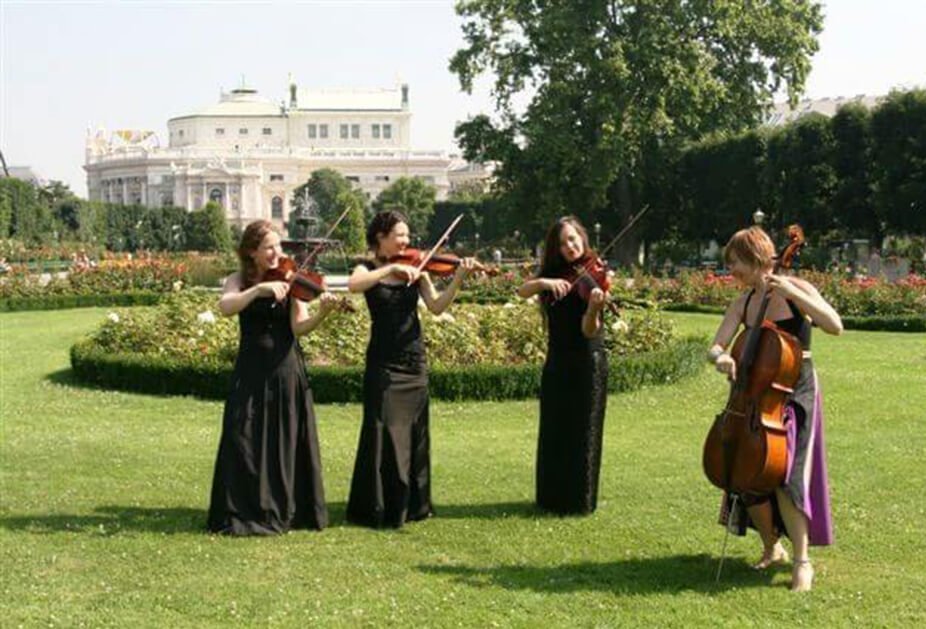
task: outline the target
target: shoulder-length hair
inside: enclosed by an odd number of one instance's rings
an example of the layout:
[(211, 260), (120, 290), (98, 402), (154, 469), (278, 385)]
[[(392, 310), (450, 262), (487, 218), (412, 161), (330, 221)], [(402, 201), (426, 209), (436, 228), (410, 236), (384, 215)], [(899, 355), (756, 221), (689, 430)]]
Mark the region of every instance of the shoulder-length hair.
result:
[(772, 266), (776, 253), (774, 244), (768, 234), (760, 226), (754, 226), (738, 231), (731, 237), (724, 249), (723, 253), (725, 264), (730, 265), (733, 257), (755, 268), (766, 268)]

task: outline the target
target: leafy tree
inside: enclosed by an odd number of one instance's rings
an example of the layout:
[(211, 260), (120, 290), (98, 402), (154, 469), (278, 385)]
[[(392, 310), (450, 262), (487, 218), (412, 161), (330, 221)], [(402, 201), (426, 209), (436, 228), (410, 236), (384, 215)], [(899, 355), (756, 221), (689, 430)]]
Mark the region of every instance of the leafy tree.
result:
[(18, 239), (29, 244), (41, 244), (50, 241), (54, 228), (51, 213), (47, 205), (40, 198), (36, 187), (30, 183), (10, 178), (2, 178), (0, 182), (0, 219), (7, 224), (8, 232), (2, 235)]
[(874, 178), (877, 188), (875, 199), (879, 215), (883, 217), (890, 231), (894, 233), (926, 234), (926, 90), (892, 93), (884, 103), (872, 114), (871, 125), (874, 159)]
[(880, 220), (874, 205), (871, 166), (872, 159), (870, 125), (871, 114), (867, 108), (860, 104), (850, 104), (840, 108), (830, 122), (834, 141), (833, 164), (837, 180), (833, 198), (834, 214), (840, 228), (847, 234), (864, 234), (880, 243), (884, 236)]
[(186, 234), (186, 245), (189, 250), (206, 251), (215, 251), (224, 252), (232, 249), (231, 234), (227, 224), (224, 208), (217, 203), (210, 201), (202, 209), (194, 211), (188, 214)]
[[(572, 2), (539, 2), (528, 0), (471, 0), (458, 3), (466, 44), (449, 62), (465, 91), (470, 92), (478, 74), (492, 72), (497, 117), (478, 116), (457, 126), (455, 134), (468, 160), (501, 162), (496, 172), (499, 191), (508, 196), (523, 230), (536, 238), (555, 216), (570, 211), (590, 222), (598, 219), (609, 230), (618, 229), (639, 206), (658, 161), (667, 162), (686, 143), (714, 132), (744, 130), (759, 121), (764, 107), (783, 86), (794, 101), (803, 87), (822, 26), (821, 4), (808, 0), (756, 0), (746, 9), (738, 3), (649, 0), (584, 0)], [(639, 244), (633, 237), (625, 239), (624, 250), (634, 252)], [(523, 93), (529, 88), (533, 96), (523, 106)]]
[(330, 225), (350, 206), (351, 210), (332, 234), (332, 238), (341, 240), (349, 251), (358, 252), (363, 250), (365, 237), (364, 216), (366, 201), (362, 191), (355, 189), (352, 183), (337, 171), (328, 168), (314, 171), (307, 182), (294, 190), (291, 204), (295, 209), (289, 216), (288, 231), (291, 238), (302, 238), (306, 235), (297, 220), (305, 203), (306, 194), (311, 198), (320, 219), (323, 232), (327, 231)]
[(335, 200), (341, 211), (349, 208), (348, 212), (334, 232), (333, 237), (341, 241), (348, 253), (359, 254), (366, 250), (365, 197), (357, 190), (346, 190), (339, 193)]
[(428, 235), (427, 230), (430, 219), (434, 212), (434, 206), (436, 198), (436, 188), (419, 178), (400, 177), (380, 193), (373, 206), (376, 211), (394, 209), (403, 213), (409, 220), (409, 225), (413, 238), (418, 238), (423, 241), (427, 240)]
[(835, 224), (832, 201), (837, 181), (833, 165), (834, 143), (829, 121), (823, 114), (810, 113), (770, 137), (768, 147), (766, 185), (771, 197), (769, 204), (767, 226), (772, 231), (782, 231), (790, 223), (798, 223), (802, 225), (809, 239), (815, 242), (825, 238)]

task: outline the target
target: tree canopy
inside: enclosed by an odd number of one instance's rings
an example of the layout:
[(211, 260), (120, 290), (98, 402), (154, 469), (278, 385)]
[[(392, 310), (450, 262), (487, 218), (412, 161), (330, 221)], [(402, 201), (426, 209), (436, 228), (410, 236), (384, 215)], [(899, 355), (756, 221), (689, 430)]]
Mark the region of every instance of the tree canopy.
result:
[(662, 0), (466, 0), (458, 3), (466, 45), (451, 58), (450, 67), (468, 93), (481, 73), (493, 74), (496, 116), (478, 116), (458, 125), (455, 134), (468, 160), (499, 160), (498, 186), (521, 215), (522, 227), (536, 237), (557, 214), (571, 212), (615, 229), (642, 200), (647, 161), (658, 168), (658, 153), (678, 151), (684, 144), (718, 131), (740, 131), (757, 123), (773, 95), (783, 89), (795, 101), (803, 87), (822, 26), (821, 4), (807, 0), (702, 1)]

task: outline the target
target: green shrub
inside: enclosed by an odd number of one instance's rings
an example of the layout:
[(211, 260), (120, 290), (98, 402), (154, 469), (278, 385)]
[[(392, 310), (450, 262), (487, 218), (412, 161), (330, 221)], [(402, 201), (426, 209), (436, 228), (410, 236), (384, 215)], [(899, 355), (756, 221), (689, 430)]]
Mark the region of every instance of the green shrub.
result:
[(121, 293), (78, 295), (66, 295), (54, 294), (45, 296), (15, 297), (0, 300), (0, 311), (17, 311), (54, 310), (84, 307), (103, 307), (112, 306), (119, 307), (142, 306), (150, 306), (159, 303), (164, 297), (164, 293), (142, 291)]
[[(102, 349), (89, 338), (71, 347), (72, 368), (78, 380), (100, 387), (151, 394), (194, 395), (210, 399), (225, 399), (230, 388), (232, 367), (227, 364), (197, 362), (174, 357), (110, 352)], [(454, 367), (431, 367), (429, 375), (431, 396), (437, 399), (455, 400), (476, 399), (520, 399), (534, 397), (539, 393), (541, 366), (535, 363), (515, 365), (462, 365)], [(674, 342), (661, 350), (633, 356), (610, 356), (609, 392), (629, 391), (645, 385), (669, 383), (696, 373), (703, 368), (703, 354), (706, 338), (688, 338)], [(314, 398), (318, 403), (345, 403), (362, 401), (363, 365), (348, 366), (311, 366), (307, 371)]]
[[(230, 364), (238, 351), (238, 319), (222, 317), (216, 309), (216, 294), (203, 291), (181, 291), (171, 294), (155, 309), (112, 312), (94, 335), (94, 341), (100, 348), (113, 353), (128, 352), (170, 357), (207, 363)], [(437, 317), (422, 309), (420, 313), (429, 362), (433, 367), (481, 364), (500, 364), (511, 365), (542, 362), (546, 346), (546, 336), (539, 307), (535, 302), (519, 300), (501, 306), (491, 305), (457, 304), (449, 311)], [(309, 365), (321, 366), (347, 366), (363, 364), (370, 324), (368, 311), (355, 296), (357, 313), (334, 313), (317, 330), (299, 340)], [(667, 346), (673, 337), (673, 324), (654, 311), (631, 311), (620, 321), (606, 320), (605, 341), (610, 353), (624, 355), (655, 350)]]

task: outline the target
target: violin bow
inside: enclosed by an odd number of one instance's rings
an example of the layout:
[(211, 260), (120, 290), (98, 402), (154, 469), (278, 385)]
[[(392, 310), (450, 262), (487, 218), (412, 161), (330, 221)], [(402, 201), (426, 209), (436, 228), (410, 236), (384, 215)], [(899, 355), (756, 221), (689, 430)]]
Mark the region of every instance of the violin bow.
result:
[(636, 214), (631, 217), (631, 219), (611, 241), (607, 244), (605, 248), (598, 253), (598, 256), (601, 257), (622, 239), (642, 216), (648, 211), (650, 206), (647, 204)]
[(321, 242), (317, 243), (314, 249), (308, 254), (299, 267), (300, 271), (309, 264), (316, 256), (337, 227), (352, 208), (348, 205), (342, 212), (326, 233)]
[(440, 247), (448, 240), (450, 235), (465, 215), (461, 213), (451, 224), (445, 231), (435, 244), (424, 257), (417, 267), (418, 272), (422, 270)]

